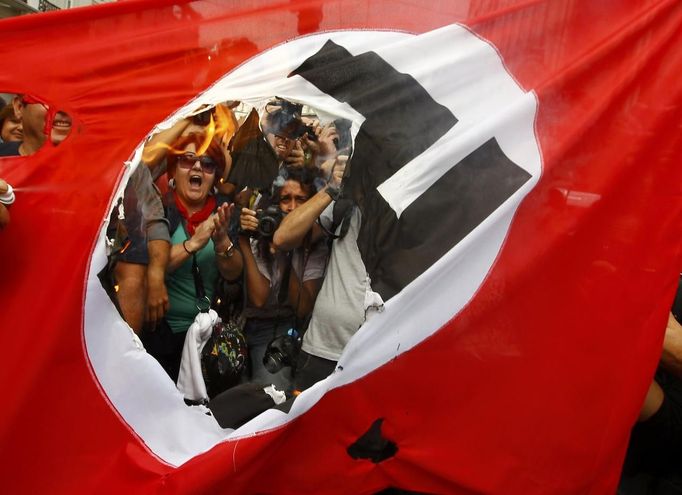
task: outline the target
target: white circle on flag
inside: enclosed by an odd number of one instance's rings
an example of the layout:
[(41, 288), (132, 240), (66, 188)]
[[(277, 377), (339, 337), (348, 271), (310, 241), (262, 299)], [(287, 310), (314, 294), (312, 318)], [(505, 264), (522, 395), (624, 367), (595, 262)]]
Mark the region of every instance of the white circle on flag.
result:
[[(200, 106), (238, 99), (259, 108), (274, 95), (308, 105), (329, 117), (350, 119), (354, 136), (365, 119), (358, 111), (326, 94), (301, 77), (288, 75), (330, 39), (356, 56), (372, 50), (401, 73), (412, 75), (436, 102), (448, 108), (459, 121), (441, 139), (377, 188), (398, 216), (442, 175), (493, 136), (508, 159), (530, 174), (530, 179), (442, 258), (387, 302), (383, 311), (364, 324), (349, 343), (339, 361), (341, 370), (300, 395), (288, 414), (270, 409), (236, 431), (224, 430), (200, 408), (186, 406), (182, 396), (157, 362), (149, 356), (110, 302), (96, 275), (106, 263), (104, 228), (91, 260), (86, 297), (84, 330), (86, 350), (101, 389), (116, 412), (154, 455), (175, 467), (222, 442), (278, 427), (310, 409), (330, 389), (356, 381), (438, 331), (469, 302), (494, 264), (520, 202), (536, 184), (542, 171), (541, 156), (534, 130), (537, 101), (533, 93), (524, 91), (509, 73), (495, 47), (460, 25), (451, 25), (420, 35), (386, 31), (345, 31), (321, 33), (296, 39), (272, 48), (236, 68), (154, 130), (165, 129)], [(141, 143), (129, 164), (139, 163), (142, 151)], [(420, 187), (406, 194), (404, 183), (420, 183)], [(118, 190), (121, 196), (131, 169)]]

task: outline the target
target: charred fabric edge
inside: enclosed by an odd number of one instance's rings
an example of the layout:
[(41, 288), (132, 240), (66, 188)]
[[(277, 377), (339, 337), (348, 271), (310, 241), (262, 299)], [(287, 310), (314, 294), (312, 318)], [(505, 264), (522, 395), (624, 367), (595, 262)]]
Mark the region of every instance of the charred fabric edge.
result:
[(374, 463), (379, 463), (394, 456), (398, 450), (397, 445), (384, 437), (381, 431), (381, 427), (384, 420), (383, 418), (378, 418), (372, 424), (369, 429), (347, 448), (347, 453), (354, 459), (370, 460)]

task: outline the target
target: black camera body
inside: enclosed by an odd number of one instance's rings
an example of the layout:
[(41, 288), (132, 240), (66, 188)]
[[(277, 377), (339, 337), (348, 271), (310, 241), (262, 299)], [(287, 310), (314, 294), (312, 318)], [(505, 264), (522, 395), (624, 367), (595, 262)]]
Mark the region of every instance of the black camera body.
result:
[(302, 340), (301, 334), (295, 328), (291, 328), (284, 334), (276, 337), (268, 343), (263, 359), (263, 364), (267, 371), (273, 374), (279, 372), (282, 368), (294, 366), (296, 362), (301, 346)]
[(272, 205), (263, 210), (259, 210), (255, 213), (258, 220), (257, 235), (266, 238), (271, 238), (281, 223), (286, 214), (276, 205)]
[(311, 141), (315, 141), (319, 140), (312, 125), (308, 125), (301, 123), (298, 131), (299, 133), (299, 138), (305, 136), (303, 135), (307, 136), (308, 140)]
[(303, 106), (299, 104), (295, 104), (286, 100), (279, 99), (272, 102), (273, 105), (279, 106), (279, 109), (271, 114), (271, 122), (270, 120), (271, 129), (275, 134), (279, 134), (291, 139), (299, 139), (306, 135), (310, 141), (318, 141), (313, 126), (304, 124), (301, 113)]

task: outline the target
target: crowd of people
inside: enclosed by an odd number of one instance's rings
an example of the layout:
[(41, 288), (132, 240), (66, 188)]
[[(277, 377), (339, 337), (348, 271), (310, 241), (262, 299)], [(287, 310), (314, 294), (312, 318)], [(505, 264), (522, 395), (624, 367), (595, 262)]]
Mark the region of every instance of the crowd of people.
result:
[[(223, 320), (239, 321), (246, 341), (246, 365), (239, 378), (242, 383), (271, 384), (291, 397), (332, 373), (345, 344), (364, 322), (367, 312), (382, 309), (379, 296), (373, 293), (355, 241), (360, 223), (360, 211), (349, 202), (340, 202), (344, 173), (353, 148), (349, 121), (337, 120), (321, 122), (313, 109), (274, 96), (259, 111), (231, 101), (201, 110), (151, 137), (144, 146), (141, 163), (135, 168), (120, 202), (112, 210), (108, 233), (111, 245), (110, 263), (104, 278), (114, 290), (109, 290), (123, 317), (140, 337), (148, 353), (157, 359), (173, 381), (178, 381), (186, 333), (198, 312), (213, 307)], [(344, 212), (333, 207), (336, 202), (345, 203)]]
[[(28, 156), (34, 154), (46, 143), (53, 146), (59, 145), (70, 134), (72, 121), (69, 115), (62, 111), (51, 110), (48, 104), (30, 95), (15, 95), (9, 103), (0, 98), (0, 157), (13, 156)], [(11, 188), (4, 180), (0, 178), (0, 230), (9, 224), (10, 218), (9, 207), (11, 203), (2, 197), (9, 194), (13, 203), (13, 197)]]
[[(353, 152), (349, 121), (339, 120), (321, 122), (314, 109), (273, 96), (259, 111), (234, 101), (199, 110), (146, 141), (140, 162), (134, 169), (120, 201), (113, 208), (107, 233), (110, 254), (101, 278), (120, 314), (173, 381), (178, 381), (185, 337), (197, 313), (213, 307), (224, 320), (236, 322), (246, 339), (245, 367), (239, 370), (238, 383), (271, 384), (291, 398), (333, 372), (346, 343), (366, 320), (384, 307), (382, 299), (373, 289), (356, 243), (362, 220), (359, 207), (344, 195), (343, 186)], [(668, 321), (661, 363), (634, 429), (619, 493), (623, 495), (645, 493), (681, 493), (682, 447), (682, 289)], [(28, 156), (44, 145), (58, 146), (71, 132), (70, 116), (29, 95), (17, 95), (8, 103), (0, 102), (0, 156)], [(0, 229), (8, 224), (11, 187), (0, 178)]]

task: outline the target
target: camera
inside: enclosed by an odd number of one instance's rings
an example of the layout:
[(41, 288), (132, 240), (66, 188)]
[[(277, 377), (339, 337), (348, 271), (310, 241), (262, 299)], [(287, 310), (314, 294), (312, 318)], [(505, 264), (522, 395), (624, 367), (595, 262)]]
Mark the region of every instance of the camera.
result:
[(315, 133), (313, 126), (304, 124), (301, 121), (298, 131), (298, 137), (308, 136), (307, 137), (309, 141), (316, 141), (319, 139)]
[(295, 104), (283, 99), (276, 99), (269, 104), (278, 108), (270, 113), (270, 128), (273, 133), (281, 135), (291, 139), (298, 139), (305, 136), (312, 141), (318, 141), (313, 127), (304, 123), (301, 118), (303, 106), (299, 104)]
[(268, 343), (263, 359), (263, 364), (267, 371), (273, 374), (279, 372), (282, 368), (292, 366), (295, 364), (301, 345), (302, 338), (299, 332), (295, 328), (291, 328), (284, 334), (276, 337)]
[(256, 213), (256, 217), (258, 221), (257, 233), (262, 237), (268, 238), (272, 237), (286, 214), (276, 205), (272, 205), (263, 210), (258, 210)]

